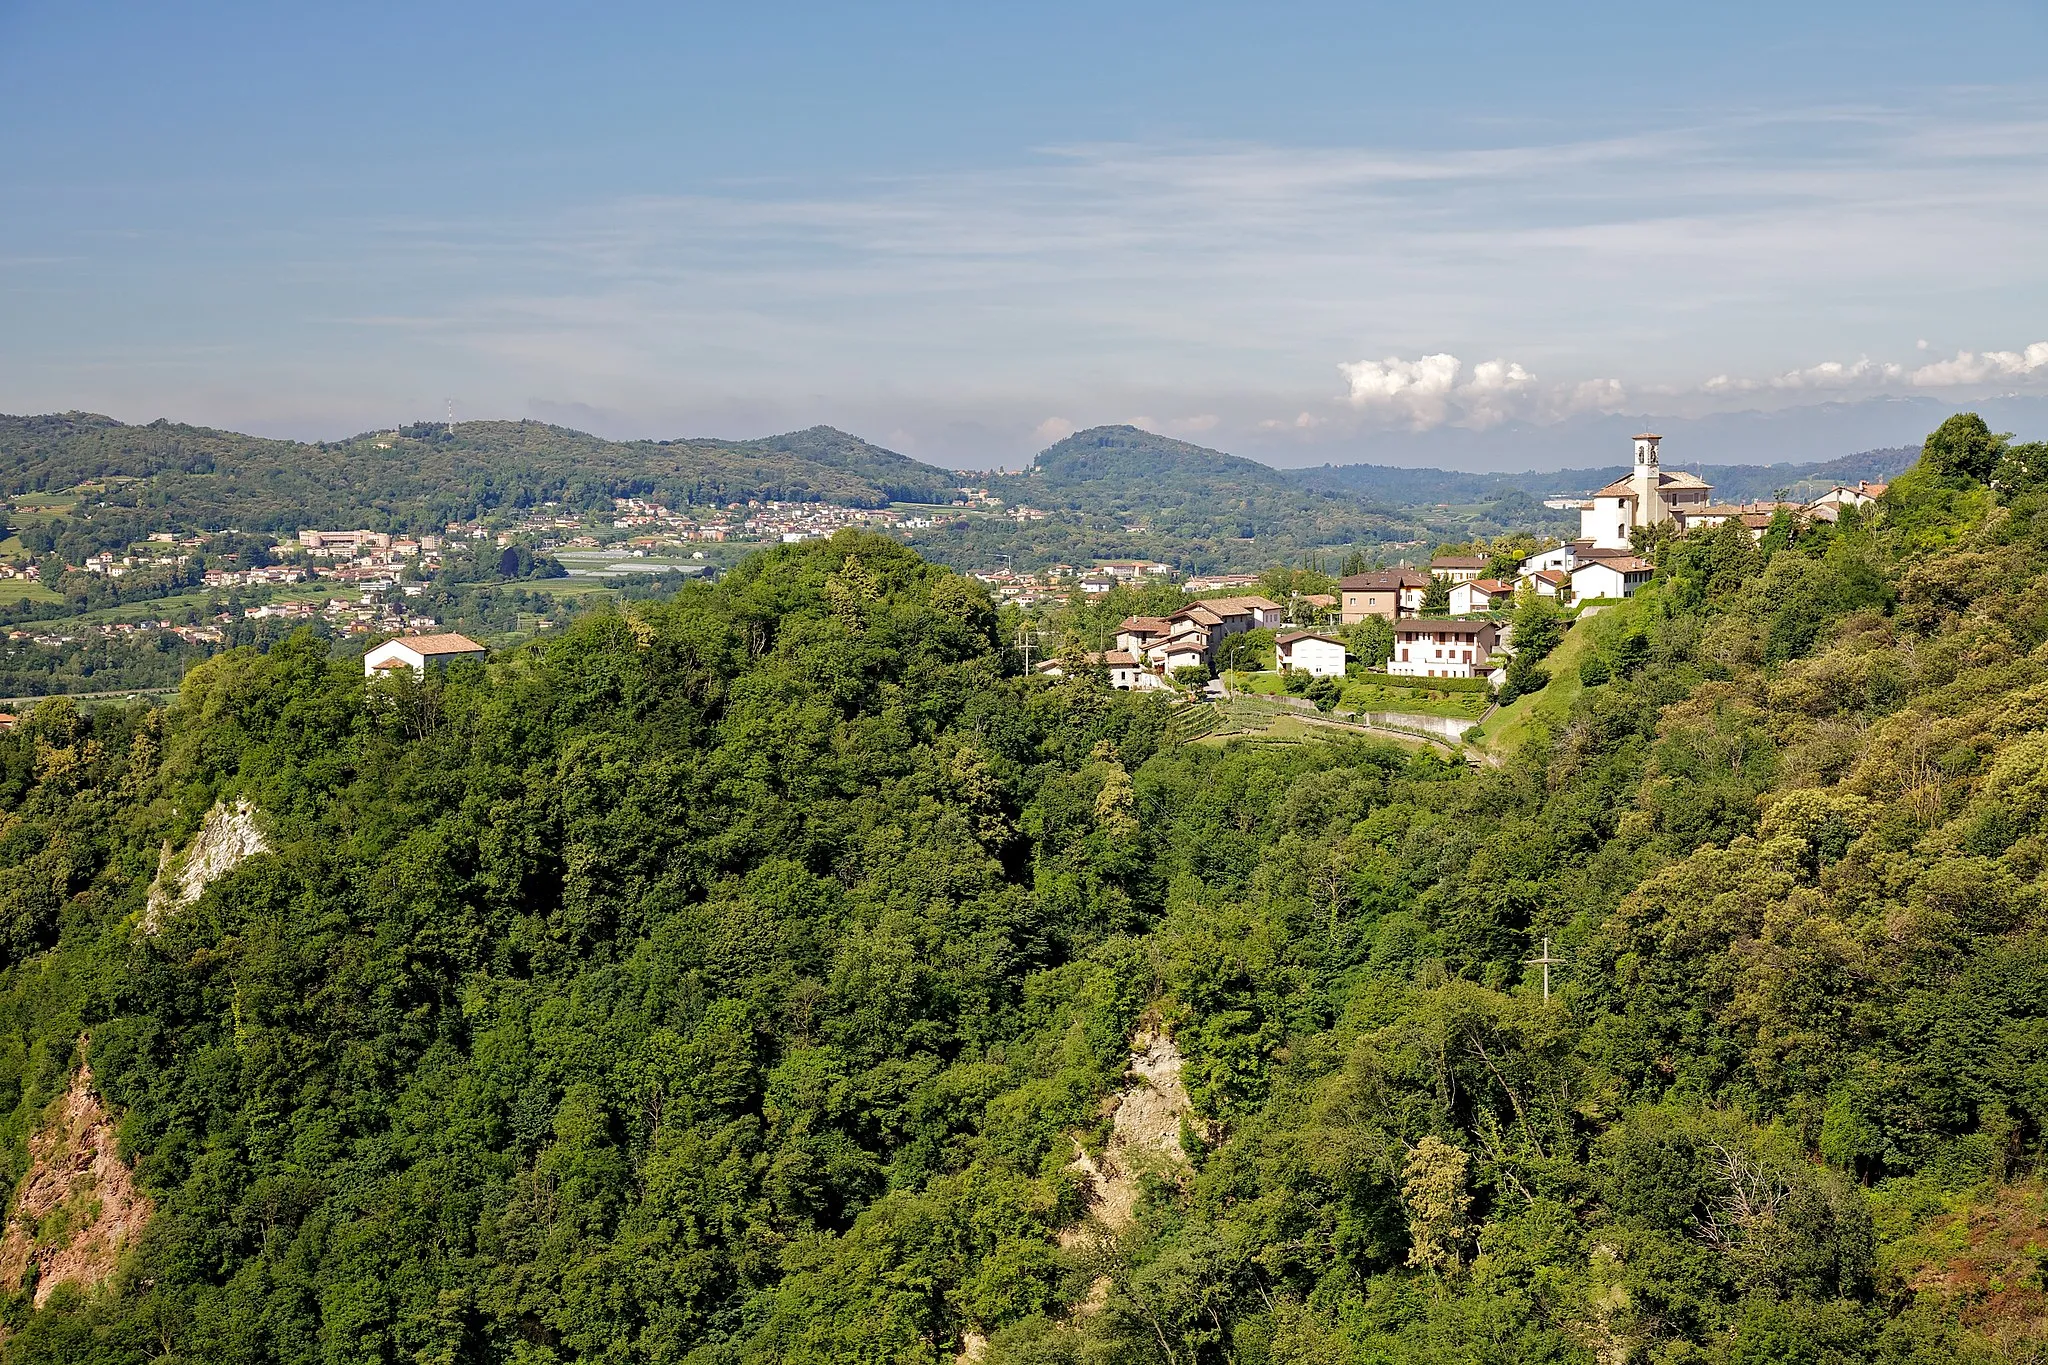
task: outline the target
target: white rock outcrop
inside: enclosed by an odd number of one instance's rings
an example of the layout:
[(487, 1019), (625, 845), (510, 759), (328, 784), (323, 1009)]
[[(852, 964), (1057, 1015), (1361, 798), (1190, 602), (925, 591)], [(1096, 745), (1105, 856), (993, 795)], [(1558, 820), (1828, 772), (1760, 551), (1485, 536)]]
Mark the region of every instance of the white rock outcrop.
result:
[(163, 844), (158, 873), (150, 888), (142, 927), (145, 933), (158, 933), (169, 914), (196, 901), (209, 885), (252, 855), (271, 850), (256, 823), (253, 805), (244, 798), (231, 805), (220, 801), (208, 812), (188, 849), (175, 856), (168, 840)]

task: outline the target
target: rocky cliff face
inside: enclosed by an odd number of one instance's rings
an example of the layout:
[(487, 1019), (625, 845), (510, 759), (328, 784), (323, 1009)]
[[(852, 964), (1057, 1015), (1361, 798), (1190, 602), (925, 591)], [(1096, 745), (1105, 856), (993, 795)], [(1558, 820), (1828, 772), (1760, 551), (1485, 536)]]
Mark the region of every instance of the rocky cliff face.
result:
[(30, 1167), (17, 1192), (0, 1244), (0, 1286), (33, 1289), (34, 1304), (41, 1308), (57, 1284), (69, 1281), (91, 1288), (109, 1278), (154, 1211), (116, 1150), (115, 1124), (94, 1091), (90, 1067), (82, 1064), (71, 1085), (29, 1140)]
[(163, 846), (158, 874), (149, 890), (143, 928), (146, 933), (157, 933), (168, 915), (198, 899), (208, 885), (254, 854), (271, 851), (256, 822), (254, 807), (245, 799), (230, 805), (218, 802), (207, 814), (187, 851), (174, 856), (169, 840)]

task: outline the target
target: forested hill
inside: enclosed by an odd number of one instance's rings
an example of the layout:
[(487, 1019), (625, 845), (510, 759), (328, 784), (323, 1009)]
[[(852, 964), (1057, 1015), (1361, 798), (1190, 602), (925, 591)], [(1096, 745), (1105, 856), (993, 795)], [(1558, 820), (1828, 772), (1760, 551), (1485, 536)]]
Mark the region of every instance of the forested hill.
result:
[(1580, 624), (1575, 706), (1500, 767), (1475, 770), (1375, 744), (1190, 744), (1165, 705), (1086, 677), (1020, 677), (980, 587), (861, 534), (765, 552), (721, 581), (420, 682), (364, 679), (307, 637), (206, 662), (167, 711), (41, 707), (0, 744), (0, 1140), (16, 1195), (0, 1245), (5, 1362), (686, 1362), (690, 1365), (1355, 1365), (1884, 1364), (2027, 1361), (2048, 1341), (2048, 901), (2048, 445), (2013, 449), (1957, 417), (1871, 513), (1754, 543), (1737, 523), (1662, 542), (1643, 593)]
[(1409, 524), (1388, 508), (1371, 505), (1353, 496), (1305, 488), (1283, 472), (1264, 464), (1127, 426), (1109, 426), (1080, 431), (1041, 451), (1026, 473), (996, 480), (990, 487), (1009, 501), (1045, 509), (1069, 509), (1139, 524), (1164, 535), (1199, 539), (1271, 539), (1291, 547), (1392, 539)]
[(306, 525), (427, 529), (495, 510), (557, 500), (573, 507), (607, 507), (614, 496), (649, 496), (677, 503), (720, 503), (749, 499), (818, 500), (873, 507), (894, 500), (949, 501), (957, 476), (825, 427), (750, 441), (616, 442), (537, 422), (485, 421), (418, 425), (318, 445), (279, 441), (160, 421), (137, 426), (94, 415), (74, 413), (39, 417), (0, 417), (0, 494), (66, 489), (91, 480), (115, 480), (102, 497), (110, 508), (148, 509), (181, 526), (284, 532)]

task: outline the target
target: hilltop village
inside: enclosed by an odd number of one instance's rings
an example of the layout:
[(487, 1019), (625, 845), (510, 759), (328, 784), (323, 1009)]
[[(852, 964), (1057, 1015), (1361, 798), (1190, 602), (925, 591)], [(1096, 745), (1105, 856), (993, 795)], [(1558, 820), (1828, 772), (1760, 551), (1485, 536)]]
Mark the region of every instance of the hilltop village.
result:
[[(1199, 688), (1220, 693), (1234, 673), (1275, 673), (1289, 681), (1358, 677), (1419, 681), (1482, 680), (1495, 690), (1506, 686), (1515, 649), (1513, 616), (1518, 603), (1545, 603), (1568, 620), (1633, 596), (1656, 572), (1649, 547), (1659, 539), (1736, 521), (1758, 542), (1776, 525), (1788, 530), (1838, 519), (1844, 508), (1868, 506), (1886, 492), (1884, 483), (1838, 484), (1809, 502), (1717, 503), (1712, 485), (1696, 474), (1662, 468), (1659, 434), (1636, 435), (1632, 471), (1586, 498), (1552, 502), (1580, 515), (1579, 536), (1526, 553), (1440, 553), (1426, 562), (1343, 574), (1328, 592), (1287, 593), (1285, 602), (1244, 591), (1267, 580), (1262, 574), (1191, 577), (1179, 586), (1197, 599), (1160, 615), (1128, 615), (1116, 625), (1114, 647), (1057, 654), (1037, 664), (1047, 674), (1096, 667), (1114, 687), (1139, 691)], [(1171, 567), (1137, 560), (1101, 563), (1077, 585), (1084, 596), (1167, 579)]]

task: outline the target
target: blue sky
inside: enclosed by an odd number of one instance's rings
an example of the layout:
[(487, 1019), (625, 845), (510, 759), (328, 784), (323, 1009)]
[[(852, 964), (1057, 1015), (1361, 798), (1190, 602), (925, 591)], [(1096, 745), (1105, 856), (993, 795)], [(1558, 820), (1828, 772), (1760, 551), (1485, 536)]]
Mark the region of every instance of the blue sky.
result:
[(305, 436), (341, 434), (432, 414), (535, 416), (618, 435), (756, 434), (824, 421), (944, 463), (1012, 462), (1072, 427), (1124, 419), (1286, 463), (1372, 457), (1378, 437), (1443, 428), (1502, 433), (1613, 411), (1689, 416), (1828, 400), (2048, 392), (2048, 10), (2038, 3), (1484, 6), (1344, 5), (152, 6), (0, 2), (0, 411), (86, 409)]

